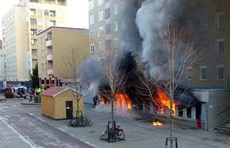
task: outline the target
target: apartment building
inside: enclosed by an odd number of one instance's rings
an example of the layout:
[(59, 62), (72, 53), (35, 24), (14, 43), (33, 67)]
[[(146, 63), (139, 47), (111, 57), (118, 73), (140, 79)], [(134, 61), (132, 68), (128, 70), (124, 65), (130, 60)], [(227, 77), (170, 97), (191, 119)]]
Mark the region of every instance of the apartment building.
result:
[(204, 51), (203, 55), (196, 65), (189, 70), (187, 75), (192, 87), (201, 88), (230, 88), (230, 78), (229, 59), (228, 55), (230, 54), (230, 45), (229, 47), (230, 39), (230, 31), (229, 27), (230, 21), (228, 18), (230, 16), (230, 12), (228, 6), (230, 3), (230, 1), (226, 0), (220, 1), (206, 0), (198, 3), (202, 6), (202, 10), (199, 15), (196, 19), (191, 19), (189, 20), (191, 28), (196, 31), (197, 35), (197, 39), (200, 43), (200, 50)]
[(38, 68), (40, 81), (40, 85), (44, 86), (48, 86), (48, 87), (56, 85), (57, 86), (60, 82), (64, 83), (68, 81), (74, 83), (71, 80), (77, 79), (78, 68), (81, 62), (89, 56), (89, 40), (88, 29), (70, 28), (66, 27), (62, 27), (52, 26), (37, 34), (38, 44), (37, 43), (38, 51)]
[(67, 26), (68, 21), (67, 8), (67, 0), (21, 0), (21, 1), (25, 6), (26, 11), (26, 15), (27, 45), (28, 52), (27, 55), (27, 63), (28, 68), (27, 72), (31, 73), (33, 68), (34, 68), (37, 63), (38, 59), (37, 52), (38, 54), (37, 43), (37, 38), (36, 34), (47, 28), (51, 26)]
[(120, 6), (122, 2), (121, 0), (94, 0), (90, 0), (88, 1), (89, 7), (89, 27), (90, 47), (90, 52), (92, 55), (96, 54), (100, 51), (107, 50), (113, 48), (119, 48), (119, 41), (118, 34), (119, 26), (119, 22), (118, 18)]
[(25, 7), (22, 5), (14, 5), (2, 19), (2, 50), (0, 50), (0, 56), (1, 54), (0, 61), (1, 66), (0, 71), (0, 80), (3, 81), (28, 81), (29, 77), (27, 69), (27, 59), (25, 58), (27, 54), (27, 49), (26, 47), (27, 43), (25, 39), (23, 39), (27, 37), (26, 31), (26, 27), (25, 20), (26, 22), (25, 13), (26, 15)]

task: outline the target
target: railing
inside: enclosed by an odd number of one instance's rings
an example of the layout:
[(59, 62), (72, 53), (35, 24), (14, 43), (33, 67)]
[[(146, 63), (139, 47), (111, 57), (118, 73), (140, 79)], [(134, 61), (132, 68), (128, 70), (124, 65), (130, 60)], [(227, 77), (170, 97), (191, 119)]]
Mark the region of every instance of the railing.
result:
[(53, 56), (54, 55), (50, 54), (46, 56), (46, 60), (48, 61), (52, 61), (53, 60)]
[(223, 113), (229, 109), (230, 109), (230, 106), (226, 108), (217, 114), (218, 115), (219, 115)]
[(47, 47), (52, 46), (52, 40), (48, 40), (47, 42), (46, 40), (46, 45)]
[(47, 75), (49, 75), (53, 74), (53, 69), (47, 69)]

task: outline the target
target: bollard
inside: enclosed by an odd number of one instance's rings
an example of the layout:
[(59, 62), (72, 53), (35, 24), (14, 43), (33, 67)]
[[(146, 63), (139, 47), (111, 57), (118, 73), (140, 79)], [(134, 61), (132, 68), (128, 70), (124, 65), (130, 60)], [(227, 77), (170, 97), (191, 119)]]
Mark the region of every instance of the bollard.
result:
[(177, 138), (173, 137), (172, 138), (172, 139), (169, 137), (166, 138), (165, 148), (168, 148), (168, 141), (172, 141), (172, 144), (174, 140), (175, 142), (175, 148), (178, 148)]

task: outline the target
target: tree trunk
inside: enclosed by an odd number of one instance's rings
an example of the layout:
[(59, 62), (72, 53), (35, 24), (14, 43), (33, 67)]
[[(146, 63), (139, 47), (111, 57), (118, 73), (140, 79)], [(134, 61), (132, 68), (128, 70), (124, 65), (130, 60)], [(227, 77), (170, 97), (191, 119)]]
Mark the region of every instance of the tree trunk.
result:
[(114, 124), (114, 101), (112, 100), (111, 104), (111, 108), (112, 122), (112, 129), (114, 130), (115, 129)]

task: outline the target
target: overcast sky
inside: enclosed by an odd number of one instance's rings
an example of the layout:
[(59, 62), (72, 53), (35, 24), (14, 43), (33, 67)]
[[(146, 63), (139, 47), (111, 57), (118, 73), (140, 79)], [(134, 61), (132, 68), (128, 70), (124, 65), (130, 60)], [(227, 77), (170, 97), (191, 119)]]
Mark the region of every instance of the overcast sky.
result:
[[(84, 28), (88, 28), (88, 0), (68, 0), (68, 4), (67, 4), (69, 8), (70, 16), (71, 19), (70, 24), (71, 26), (68, 27)], [(20, 0), (3, 0), (1, 1), (0, 10), (0, 18), (2, 21), (2, 17), (11, 9), (13, 5), (18, 4)], [(2, 39), (2, 27), (0, 22), (0, 39)]]

